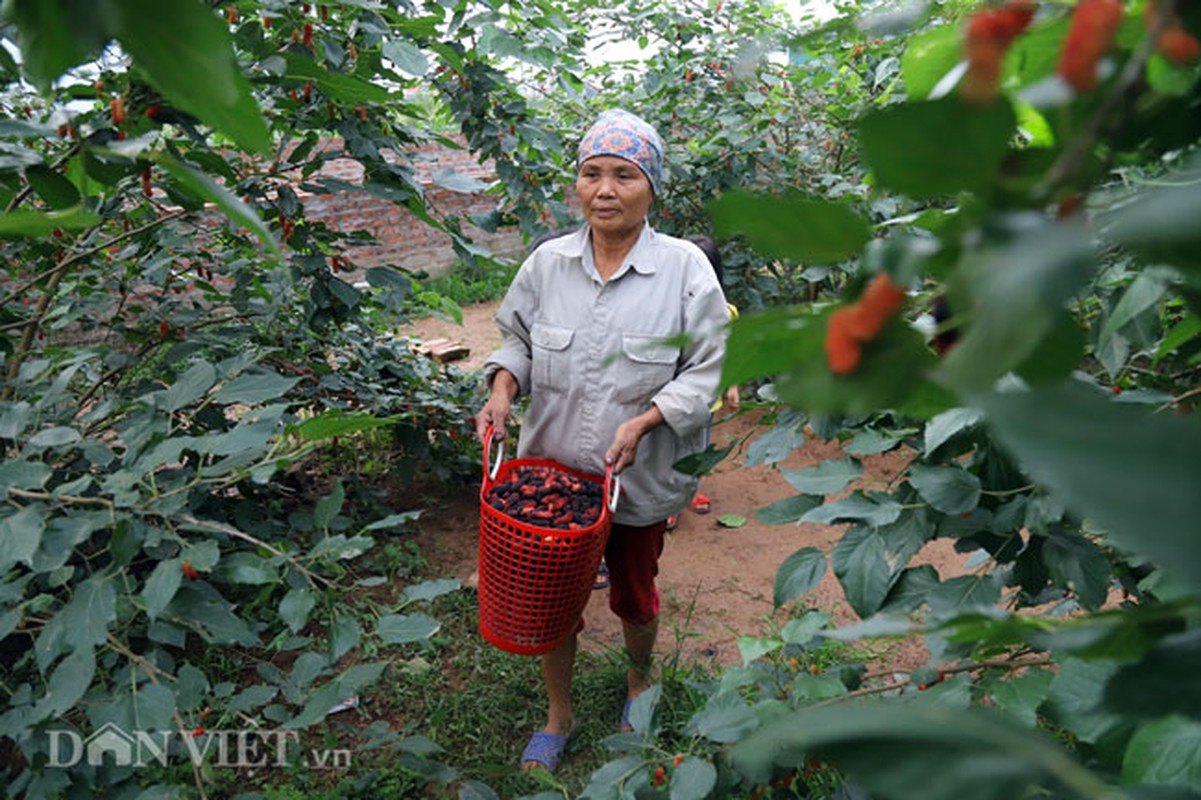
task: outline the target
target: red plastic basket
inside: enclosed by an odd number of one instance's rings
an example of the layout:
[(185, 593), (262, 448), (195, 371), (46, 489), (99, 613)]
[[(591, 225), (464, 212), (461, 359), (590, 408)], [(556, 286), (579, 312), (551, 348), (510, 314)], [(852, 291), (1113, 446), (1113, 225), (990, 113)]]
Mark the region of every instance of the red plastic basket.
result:
[[(612, 516), (620, 490), (619, 478), (613, 477), (611, 466), (604, 477), (575, 470), (549, 459), (515, 459), (503, 463), (503, 441), (495, 464), (489, 469), (492, 433), (489, 429), (484, 446), (484, 476), (481, 484), (478, 603), (480, 632), (486, 640), (503, 651), (521, 655), (537, 655), (551, 651), (574, 629), (589, 599), (611, 528)], [(528, 524), (490, 506), (484, 499), (493, 484), (507, 480), (513, 471), (532, 466), (548, 467), (603, 486), (603, 506), (598, 520), (586, 528), (563, 530)]]

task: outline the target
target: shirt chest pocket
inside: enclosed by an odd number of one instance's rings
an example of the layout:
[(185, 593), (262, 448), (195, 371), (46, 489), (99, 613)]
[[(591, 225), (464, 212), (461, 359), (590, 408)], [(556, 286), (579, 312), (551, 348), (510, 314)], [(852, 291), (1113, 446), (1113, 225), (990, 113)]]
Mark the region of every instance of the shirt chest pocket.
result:
[(678, 348), (665, 342), (665, 337), (630, 334), (623, 334), (622, 347), (624, 365), (623, 374), (618, 374), (616, 398), (620, 403), (647, 403), (660, 389), (674, 378), (679, 354)]
[(569, 389), (571, 374), (571, 345), (574, 335), (574, 329), (540, 323), (535, 323), (531, 329), (532, 370), (531, 379), (534, 390), (564, 392)]

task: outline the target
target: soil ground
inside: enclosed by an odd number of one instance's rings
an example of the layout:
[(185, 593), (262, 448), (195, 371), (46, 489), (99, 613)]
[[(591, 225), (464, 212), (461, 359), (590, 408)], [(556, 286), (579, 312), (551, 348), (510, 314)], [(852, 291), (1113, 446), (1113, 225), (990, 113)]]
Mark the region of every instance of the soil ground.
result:
[[(815, 547), (829, 555), (846, 526), (813, 524), (768, 525), (759, 521), (754, 511), (796, 493), (776, 469), (763, 466), (744, 467), (744, 455), (735, 452), (702, 480), (702, 490), (712, 499), (712, 512), (703, 516), (687, 508), (666, 541), (658, 583), (662, 601), (661, 629), (657, 652), (665, 656), (675, 655), (725, 666), (740, 664), (739, 637), (765, 637), (789, 618), (789, 609), (773, 610), (772, 594), (776, 570), (787, 557), (802, 547)], [(422, 518), (423, 553), (445, 574), (465, 579), (475, 571), (478, 528), (478, 498), (468, 495), (461, 501), (429, 509)], [(493, 320), (497, 304), (487, 303), (463, 308), (463, 325), (436, 318), (419, 319), (398, 332), (427, 340), (443, 337), (463, 342), (471, 354), (456, 365), (465, 370), (477, 369), (500, 340)], [(581, 646), (592, 649), (620, 648), (620, 624), (607, 607), (607, 591), (595, 591), (585, 612), (587, 623)], [(832, 613), (837, 626), (857, 621), (833, 573), (829, 569), (820, 584), (802, 600), (807, 607)], [(872, 669), (907, 671), (924, 663), (926, 655), (920, 639), (899, 641), (872, 657)], [(943, 579), (963, 572), (966, 555), (955, 552), (946, 539), (929, 544), (912, 562), (932, 564)], [(825, 459), (841, 457), (838, 444), (809, 435), (805, 445), (777, 467), (791, 469), (813, 466)], [(714, 427), (713, 441), (720, 447), (753, 433), (757, 418), (754, 413), (722, 417)], [(904, 465), (905, 453), (895, 452), (865, 460), (865, 481), (888, 480)], [(727, 514), (743, 517), (747, 522), (739, 527), (722, 527), (717, 518)]]

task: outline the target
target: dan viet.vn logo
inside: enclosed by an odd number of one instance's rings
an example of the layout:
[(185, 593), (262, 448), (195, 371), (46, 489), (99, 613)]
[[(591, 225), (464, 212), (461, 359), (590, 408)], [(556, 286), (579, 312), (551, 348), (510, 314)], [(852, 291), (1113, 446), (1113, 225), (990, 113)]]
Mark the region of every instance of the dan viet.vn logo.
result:
[(206, 762), (215, 767), (250, 769), (302, 766), (319, 769), (345, 768), (351, 766), (351, 751), (347, 749), (314, 749), (301, 753), (298, 731), (252, 729), (241, 730), (147, 731), (128, 731), (110, 721), (86, 737), (72, 730), (48, 730), (49, 742), (48, 766), (58, 768), (72, 767), (81, 764), (100, 766), (106, 763), (116, 766), (135, 767), (166, 765), (173, 760), (189, 759), (194, 765)]

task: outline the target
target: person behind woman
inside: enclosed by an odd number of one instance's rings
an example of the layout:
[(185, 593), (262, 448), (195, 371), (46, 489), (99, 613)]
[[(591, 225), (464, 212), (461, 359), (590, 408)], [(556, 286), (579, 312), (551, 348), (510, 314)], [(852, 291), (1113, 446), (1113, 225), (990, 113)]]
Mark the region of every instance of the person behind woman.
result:
[[(548, 458), (586, 472), (603, 474), (608, 465), (621, 477), (621, 491), (605, 556), (611, 575), (609, 606), (620, 619), (629, 660), (621, 728), (628, 729), (628, 711), (633, 699), (651, 686), (650, 665), (657, 633), (660, 602), (655, 583), (668, 515), (678, 512), (695, 492), (696, 479), (672, 469), (675, 461), (699, 451), (720, 377), (727, 315), (723, 293), (703, 254), (694, 244), (653, 231), (646, 217), (661, 188), (664, 149), (657, 131), (642, 119), (619, 108), (600, 115), (578, 144), (576, 189), (585, 223), (577, 232), (541, 244), (522, 264), (496, 313), (503, 344), (488, 359), (483, 370), (490, 394), (475, 419), (477, 436), (503, 438), (513, 402), (519, 395), (529, 395), (517, 447), (518, 457)], [(576, 725), (571, 698), (572, 675), (580, 625), (540, 661), (549, 706), (546, 725), (532, 736), (522, 756), (523, 768), (555, 768)]]
[[(697, 245), (706, 256), (720, 285), (724, 285), (723, 264), (721, 253), (715, 242), (709, 236), (697, 234), (686, 237), (688, 241)], [(740, 403), (740, 392), (737, 384), (727, 388), (724, 397), (717, 400), (711, 410), (711, 417), (725, 405), (736, 410)], [(708, 514), (712, 509), (711, 498), (698, 488), (690, 503), (691, 507), (697, 514)], [(738, 309), (734, 304), (726, 302), (728, 317), (732, 321), (738, 318)], [(678, 514), (668, 517), (667, 530), (673, 530), (678, 525)], [(712, 423), (705, 430), (704, 447), (708, 447), (711, 437)]]

